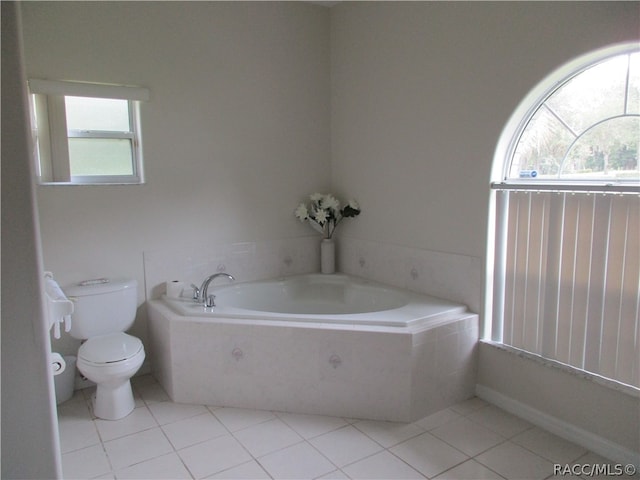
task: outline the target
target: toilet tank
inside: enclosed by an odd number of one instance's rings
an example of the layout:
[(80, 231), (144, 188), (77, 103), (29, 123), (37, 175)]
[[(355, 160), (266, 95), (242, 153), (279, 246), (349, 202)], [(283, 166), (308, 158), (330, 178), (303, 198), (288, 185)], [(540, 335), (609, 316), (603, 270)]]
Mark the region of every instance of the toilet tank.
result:
[(66, 295), (74, 304), (74, 312), (72, 316), (70, 335), (75, 338), (86, 339), (100, 335), (125, 331), (131, 327), (135, 319), (137, 307), (137, 281), (133, 279), (101, 279), (82, 282), (63, 288)]

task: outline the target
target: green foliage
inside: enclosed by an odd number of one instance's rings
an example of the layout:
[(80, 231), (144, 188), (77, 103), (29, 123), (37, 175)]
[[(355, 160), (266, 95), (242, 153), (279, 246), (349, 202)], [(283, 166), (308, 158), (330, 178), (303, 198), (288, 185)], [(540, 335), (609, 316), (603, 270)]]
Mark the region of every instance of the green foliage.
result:
[[(640, 113), (631, 101), (626, 99), (636, 98), (639, 83), (638, 72), (629, 71), (629, 62), (638, 62), (640, 53), (615, 57), (581, 73), (557, 89), (541, 106), (532, 117), (520, 138), (515, 152), (510, 175), (516, 178), (520, 170), (538, 170), (539, 177), (602, 178), (616, 177), (640, 178)], [(629, 72), (631, 76), (629, 83), (625, 81)]]

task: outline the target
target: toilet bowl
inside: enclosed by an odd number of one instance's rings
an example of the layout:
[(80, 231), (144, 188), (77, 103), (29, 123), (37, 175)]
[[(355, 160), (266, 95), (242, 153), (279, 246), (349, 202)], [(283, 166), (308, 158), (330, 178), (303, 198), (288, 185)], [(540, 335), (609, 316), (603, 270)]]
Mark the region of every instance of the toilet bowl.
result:
[(135, 404), (129, 379), (140, 369), (145, 357), (145, 353), (141, 340), (125, 333), (120, 332), (91, 338), (82, 344), (78, 352), (77, 368), (88, 379), (96, 383), (97, 387), (94, 403), (94, 414), (99, 418), (110, 420), (116, 420), (126, 416), (134, 409)]

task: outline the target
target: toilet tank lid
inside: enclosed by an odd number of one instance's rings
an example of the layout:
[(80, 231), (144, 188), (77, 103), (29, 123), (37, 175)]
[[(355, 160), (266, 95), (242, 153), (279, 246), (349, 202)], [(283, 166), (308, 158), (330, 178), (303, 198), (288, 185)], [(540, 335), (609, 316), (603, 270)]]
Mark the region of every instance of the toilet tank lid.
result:
[(129, 288), (137, 288), (137, 282), (135, 279), (115, 278), (100, 278), (96, 279), (85, 280), (68, 286), (63, 288), (63, 290), (67, 296), (77, 297), (95, 295), (99, 295)]

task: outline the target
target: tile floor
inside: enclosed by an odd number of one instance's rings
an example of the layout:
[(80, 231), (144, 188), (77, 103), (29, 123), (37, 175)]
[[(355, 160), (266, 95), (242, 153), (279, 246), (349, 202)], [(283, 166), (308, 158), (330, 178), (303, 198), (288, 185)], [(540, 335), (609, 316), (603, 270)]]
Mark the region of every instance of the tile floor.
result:
[(152, 376), (141, 376), (132, 380), (137, 407), (130, 415), (120, 421), (106, 421), (94, 418), (90, 410), (90, 389), (76, 392), (72, 399), (58, 406), (63, 468), (65, 479), (292, 479), (545, 479), (553, 476), (553, 463), (606, 463), (605, 459), (544, 431), (477, 398), (460, 403), (411, 424), (406, 424), (222, 407), (173, 403)]

